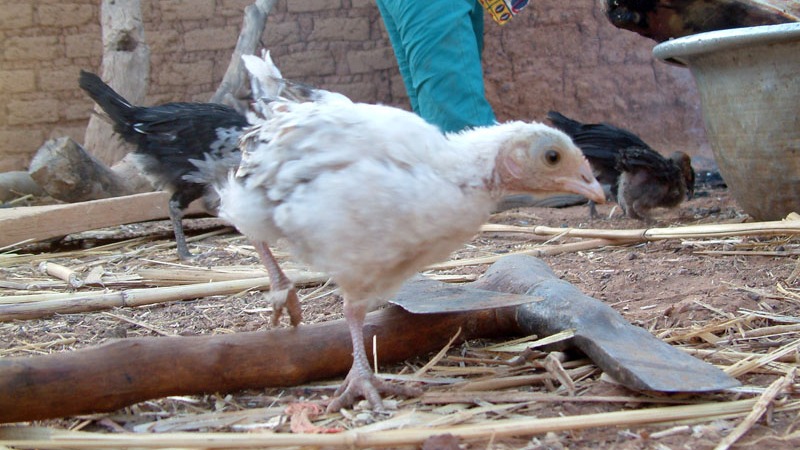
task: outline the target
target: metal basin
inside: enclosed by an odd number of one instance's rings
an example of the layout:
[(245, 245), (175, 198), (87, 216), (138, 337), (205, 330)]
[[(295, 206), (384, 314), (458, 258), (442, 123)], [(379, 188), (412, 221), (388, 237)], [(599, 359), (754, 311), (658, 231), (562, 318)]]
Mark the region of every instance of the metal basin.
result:
[(782, 218), (792, 211), (800, 212), (800, 23), (785, 24), (724, 30), (693, 35), (662, 43), (654, 48), (653, 53), (659, 59), (688, 66), (693, 75), (700, 93), (705, 127), (717, 163), (731, 193), (743, 209), (757, 220), (774, 220)]

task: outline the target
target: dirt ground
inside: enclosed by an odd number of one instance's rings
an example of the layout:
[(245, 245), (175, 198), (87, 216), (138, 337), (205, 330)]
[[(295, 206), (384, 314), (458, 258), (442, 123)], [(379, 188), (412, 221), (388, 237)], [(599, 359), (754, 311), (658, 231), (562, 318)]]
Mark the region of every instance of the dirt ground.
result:
[[(800, 238), (781, 235), (674, 239), (564, 253), (542, 257), (558, 275), (588, 295), (606, 302), (632, 323), (723, 368), (730, 368), (750, 354), (765, 355), (787, 345), (795, 345), (773, 364), (766, 364), (737, 376), (744, 386), (739, 390), (698, 395), (656, 396), (677, 403), (710, 402), (759, 397), (767, 386), (798, 365), (797, 341), (800, 331), (800, 281), (796, 281)], [(178, 261), (171, 246), (171, 229), (166, 221), (74, 235), (54, 244), (15, 249), (0, 256), (0, 296), (69, 291), (65, 283), (36, 269), (43, 260), (70, 267), (82, 278), (99, 265), (107, 277), (114, 275), (118, 281), (112, 289), (163, 285), (151, 273), (187, 268), (242, 267), (259, 270), (258, 258), (244, 239), (228, 229), (190, 244), (191, 250), (204, 256), (187, 263)], [(29, 357), (90, 347), (112, 340), (143, 336), (217, 334), (268, 329), (270, 307), (258, 291), (222, 298), (218, 297), (0, 323), (0, 358)], [(288, 431), (293, 422), (285, 407), (301, 401), (320, 402), (332, 394), (330, 383), (292, 389), (272, 389), (155, 399), (109, 413), (55, 419), (27, 424), (100, 433), (131, 431), (150, 433), (177, 431), (237, 432)], [(500, 419), (559, 417), (649, 408), (652, 394), (636, 393), (607, 381), (596, 369), (576, 379), (571, 393), (554, 381), (513, 387), (511, 392), (534, 392), (563, 396), (560, 402), (528, 402), (422, 403), (417, 399), (389, 403), (397, 408), (384, 415), (371, 413), (363, 403), (346, 412), (312, 417), (314, 426), (351, 429), (378, 424), (404, 414), (436, 413), (456, 424), (485, 423)], [(743, 420), (742, 415), (649, 425), (605, 426), (469, 440), (445, 439), (427, 442), (424, 448), (631, 449), (712, 449)], [(587, 207), (513, 209), (492, 215), (492, 224), (612, 229), (637, 229), (646, 226), (639, 221), (610, 215), (614, 204), (599, 206), (602, 219), (589, 220)], [(798, 429), (797, 394), (780, 394), (732, 448), (792, 449), (800, 447)], [(657, 227), (752, 222), (723, 188), (699, 187), (696, 197), (676, 209), (656, 211)], [(460, 377), (468, 380), (510, 374), (502, 361), (514, 355), (499, 355), (487, 349), (498, 342), (476, 341), (454, 345), (428, 374), (433, 377)], [(453, 260), (511, 253), (541, 245), (543, 238), (524, 233), (483, 232), (453, 256)], [(320, 285), (301, 289), (305, 321), (310, 323), (341, 318), (341, 305), (333, 287)], [(380, 370), (397, 374), (419, 369), (434, 356), (429, 354)], [(221, 228), (216, 218), (188, 220), (190, 236)], [(480, 275), (488, 265), (481, 264), (436, 271), (431, 273)], [(513, 373), (547, 373), (540, 364), (529, 363)], [(570, 401), (570, 397), (626, 398), (630, 401)], [(225, 413), (241, 415), (233, 422), (203, 420)], [(454, 390), (445, 384), (425, 387), (426, 395)], [(278, 252), (285, 267), (294, 266), (288, 255)], [(124, 242), (110, 253), (98, 246)], [(735, 319), (747, 317), (733, 326), (716, 326)], [(796, 393), (798, 385), (792, 380), (788, 390)]]

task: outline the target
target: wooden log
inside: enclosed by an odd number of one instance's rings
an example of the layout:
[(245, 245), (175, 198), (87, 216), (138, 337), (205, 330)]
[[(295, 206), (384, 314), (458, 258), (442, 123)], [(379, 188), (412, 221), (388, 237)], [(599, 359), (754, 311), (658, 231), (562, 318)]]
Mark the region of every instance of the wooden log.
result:
[(27, 195), (41, 196), (44, 192), (42, 189), (31, 177), (27, 172), (21, 171), (11, 171), (9, 172), (0, 173), (0, 202), (4, 202)]
[[(116, 291), (98, 291), (74, 294), (70, 293), (47, 294), (46, 299), (33, 302), (30, 295), (16, 296), (7, 296), (0, 298), (0, 322), (38, 318), (53, 315), (96, 311), (122, 307), (134, 307), (166, 302), (201, 298), (210, 296), (229, 295), (257, 289), (265, 289), (270, 287), (270, 278), (266, 276), (224, 281), (215, 281), (189, 285), (131, 289)], [(300, 272), (287, 270), (286, 274), (297, 287), (312, 285), (321, 285), (330, 278), (325, 274), (317, 272)]]
[(125, 180), (126, 185), (131, 194), (138, 193), (151, 192), (155, 189), (150, 181), (144, 176), (139, 167), (134, 161), (134, 153), (129, 153), (119, 161), (110, 167), (110, 168), (118, 178)]
[[(144, 40), (144, 35), (140, 0), (117, 1), (113, 0), (103, 0), (101, 4), (101, 16), (103, 51), (101, 70), (101, 77), (121, 95), (134, 105), (142, 104), (146, 95), (149, 75), (150, 51)], [(112, 165), (124, 157), (133, 147), (119, 138), (114, 132), (110, 123), (102, 117), (103, 111), (95, 106), (98, 115), (91, 116), (84, 138), (85, 146), (98, 160), (107, 165)]]
[[(59, 237), (72, 233), (129, 223), (168, 218), (168, 204), (169, 194), (162, 192), (153, 192), (78, 203), (0, 209), (0, 248), (22, 242), (31, 242)], [(187, 214), (202, 212), (204, 208), (197, 201), (187, 210)]]
[(606, 13), (609, 20), (616, 27), (629, 30), (659, 42), (671, 39), (704, 32), (725, 29), (795, 22), (800, 21), (800, 2), (793, 0), (658, 0), (652, 1), (630, 0), (606, 0)]
[[(246, 89), (248, 76), (243, 63), (241, 56), (254, 54), (264, 30), (268, 16), (277, 0), (257, 0), (252, 4), (245, 8), (242, 28), (232, 55), (231, 60), (221, 83), (217, 90), (209, 101), (213, 103), (221, 103), (231, 106), (241, 113), (248, 111), (249, 96), (241, 95)], [(247, 96), (247, 100), (239, 100)]]
[[(33, 358), (4, 358), (0, 360), (0, 422), (24, 421), (103, 411), (111, 411), (145, 399), (204, 392), (226, 392), (268, 386), (292, 386), (345, 374), (352, 362), (348, 328), (342, 320), (290, 329), (194, 337), (120, 339), (96, 348)], [(364, 336), (370, 336), (367, 352), (372, 353), (371, 336), (376, 335), (381, 363), (392, 363), (441, 348), (461, 329), (461, 338), (487, 337), (508, 333), (512, 311), (483, 311), (455, 314), (413, 315), (395, 306), (368, 315)]]
[(36, 153), (29, 166), (29, 173), (32, 179), (48, 194), (56, 199), (68, 202), (79, 202), (128, 195), (134, 193), (134, 188), (128, 184), (127, 180), (106, 166), (100, 161), (88, 153), (77, 143), (68, 137), (62, 137), (45, 142)]

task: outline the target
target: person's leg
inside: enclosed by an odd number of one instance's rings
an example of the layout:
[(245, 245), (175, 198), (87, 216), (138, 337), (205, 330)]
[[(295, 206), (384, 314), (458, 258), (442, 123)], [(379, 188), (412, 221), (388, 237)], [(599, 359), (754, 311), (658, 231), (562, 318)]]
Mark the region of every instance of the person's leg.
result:
[(493, 111), (485, 96), (481, 63), (482, 35), (482, 8), (476, 0), (377, 0), (386, 23), (390, 16), (394, 29), (393, 45), (399, 62), (403, 58), (407, 63), (407, 75), (403, 75), (408, 90), (416, 94), (417, 104), (415, 112), (444, 131), (458, 131), (468, 127), (489, 125), (495, 122)]
[[(409, 68), (408, 60), (402, 42), (401, 36), (396, 24), (393, 12), (387, 6), (387, 0), (376, 0), (377, 5), (388, 33), (398, 64), (399, 70), (405, 86), (412, 110), (419, 115), (419, 110), (417, 102), (416, 91), (413, 86), (412, 81), (412, 77)], [(396, 7), (392, 4), (392, 0), (388, 0), (389, 6)]]

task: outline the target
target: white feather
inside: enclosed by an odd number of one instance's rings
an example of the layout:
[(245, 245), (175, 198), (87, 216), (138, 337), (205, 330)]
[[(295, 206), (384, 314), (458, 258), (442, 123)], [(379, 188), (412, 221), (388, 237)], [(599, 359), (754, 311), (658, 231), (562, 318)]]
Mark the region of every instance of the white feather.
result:
[(237, 174), (221, 192), (222, 204), (220, 215), (236, 225), (242, 233), (254, 240), (272, 242), (279, 238), (286, 238), (296, 255), (321, 270), (328, 272), (342, 288), (363, 299), (379, 294), (383, 299), (405, 279), (423, 266), (443, 259), (477, 232), (503, 191), (490, 188), (496, 184), (495, 161), (504, 141), (514, 141), (520, 133), (541, 133), (552, 129), (543, 125), (518, 122), (447, 136), (414, 114), (385, 106), (348, 103), (301, 103), (277, 102), (272, 104), (272, 117), (243, 138), (243, 161)]

